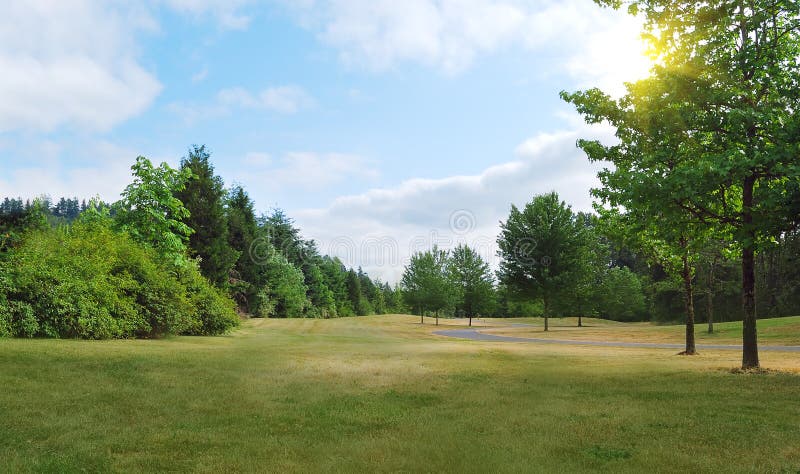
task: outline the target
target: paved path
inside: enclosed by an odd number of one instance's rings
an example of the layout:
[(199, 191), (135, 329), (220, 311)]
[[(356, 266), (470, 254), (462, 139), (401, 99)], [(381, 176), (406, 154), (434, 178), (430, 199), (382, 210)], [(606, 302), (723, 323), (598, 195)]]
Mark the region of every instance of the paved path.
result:
[[(449, 337), (492, 342), (519, 342), (552, 344), (594, 346), (613, 347), (640, 348), (675, 349), (684, 349), (686, 344), (658, 343), (648, 343), (604, 341), (570, 340), (535, 338), (527, 338), (487, 334), (475, 329), (436, 330), (433, 334)], [(758, 350), (767, 351), (800, 352), (800, 346), (760, 345)], [(715, 344), (705, 345), (701, 344), (696, 346), (698, 350), (708, 349), (729, 350), (742, 350), (742, 345), (725, 345)]]

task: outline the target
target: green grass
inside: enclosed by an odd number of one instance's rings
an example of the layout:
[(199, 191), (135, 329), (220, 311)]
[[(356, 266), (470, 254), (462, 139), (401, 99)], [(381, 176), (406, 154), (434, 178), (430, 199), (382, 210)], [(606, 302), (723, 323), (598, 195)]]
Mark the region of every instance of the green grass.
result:
[[(800, 377), (792, 374), (736, 375), (727, 370), (736, 366), (739, 354), (721, 351), (683, 358), (668, 351), (490, 343), (455, 340), (432, 335), (433, 325), (420, 326), (416, 317), (392, 316), (325, 320), (252, 320), (231, 336), (211, 338), (199, 337), (144, 341), (0, 340), (0, 472), (192, 471), (197, 472), (360, 472), (383, 471), (513, 472), (596, 471), (631, 472), (798, 472), (800, 468)], [(797, 354), (764, 354), (765, 365), (796, 371), (800, 364)]]
[[(540, 317), (539, 318), (487, 319), (483, 323), (489, 327), (488, 332), (523, 337), (548, 337), (556, 339), (598, 340), (607, 341), (682, 343), (685, 339), (685, 325), (658, 325), (650, 323), (625, 323), (589, 318), (584, 318), (584, 328), (577, 328), (577, 318), (552, 318), (549, 323), (550, 329), (545, 335), (542, 331), (543, 321)], [(763, 345), (800, 345), (800, 317), (790, 317), (759, 320), (757, 324), (759, 343)], [(742, 322), (714, 323), (714, 333), (707, 333), (707, 323), (699, 322), (695, 326), (695, 336), (698, 344), (741, 344), (742, 334)], [(508, 327), (515, 323), (529, 324), (531, 327)]]

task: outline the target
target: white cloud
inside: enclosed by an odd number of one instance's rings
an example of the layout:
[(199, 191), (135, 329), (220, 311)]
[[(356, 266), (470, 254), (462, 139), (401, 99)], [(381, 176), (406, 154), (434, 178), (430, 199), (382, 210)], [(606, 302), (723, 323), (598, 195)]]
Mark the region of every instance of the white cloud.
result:
[(252, 2), (248, 0), (166, 0), (166, 4), (171, 8), (181, 13), (193, 15), (197, 17), (204, 17), (209, 16), (215, 19), (222, 28), (234, 30), (243, 30), (248, 28), (252, 19), (249, 15), (241, 13), (242, 8)]
[(156, 29), (156, 24), (146, 11), (135, 6), (76, 0), (53, 1), (33, 0), (22, 2), (3, 2), (0, 8), (0, 89), (0, 131), (21, 130), (52, 130), (62, 125), (91, 130), (106, 130), (146, 109), (162, 89), (159, 81), (138, 62), (134, 37), (138, 31)]
[(270, 154), (266, 153), (258, 152), (248, 152), (242, 160), (242, 164), (246, 166), (244, 167), (262, 168), (273, 162)]
[(386, 70), (405, 62), (413, 62), (436, 68), (448, 74), (456, 74), (468, 68), (479, 57), (508, 47), (557, 54), (567, 59), (566, 73), (602, 78), (603, 83), (621, 84), (630, 72), (625, 62), (638, 53), (630, 44), (638, 43), (640, 22), (627, 16), (625, 12), (601, 8), (589, 0), (408, 0), (401, 2), (393, 0), (308, 0), (300, 3), (291, 2), (291, 8), (304, 26), (316, 32), (321, 41), (337, 49), (346, 64), (363, 66), (376, 71)]
[(247, 188), (256, 191), (254, 197), (258, 198), (258, 189), (266, 189), (273, 193), (285, 190), (318, 191), (348, 179), (375, 179), (379, 175), (371, 161), (359, 155), (338, 153), (290, 152), (277, 159), (266, 153), (252, 152), (246, 154), (242, 161), (243, 167), (246, 171), (233, 176), (235, 181), (251, 185)]
[(191, 123), (202, 120), (230, 115), (236, 109), (243, 109), (260, 110), (288, 114), (292, 114), (304, 109), (312, 107), (314, 103), (314, 98), (302, 88), (295, 85), (285, 85), (266, 88), (255, 93), (241, 87), (226, 88), (219, 91), (210, 104), (193, 104), (177, 102), (171, 103), (167, 106), (169, 110), (183, 118), (186, 122)]
[(293, 85), (268, 88), (254, 94), (241, 87), (222, 89), (217, 95), (217, 102), (225, 106), (268, 110), (285, 113), (295, 113), (300, 109), (309, 107), (314, 103), (311, 97), (303, 88)]
[[(26, 153), (36, 157), (30, 160), (31, 165), (21, 165), (15, 166), (0, 162), (0, 196), (31, 198), (46, 194), (54, 198), (76, 196), (80, 198), (88, 199), (98, 195), (106, 201), (116, 201), (120, 194), (131, 180), (131, 166), (140, 153), (105, 141), (78, 142), (68, 144), (45, 141), (37, 145), (28, 144)], [(174, 166), (177, 160), (160, 160), (150, 156), (153, 162), (168, 161)], [(79, 156), (92, 156), (91, 160), (74, 159), (75, 154)]]
[(515, 160), (488, 168), (478, 175), (448, 177), (443, 179), (412, 179), (392, 188), (374, 189), (359, 195), (340, 197), (325, 209), (309, 209), (292, 213), (305, 235), (316, 240), (323, 252), (340, 256), (347, 265), (360, 265), (372, 275), (394, 282), (398, 281), (407, 258), (416, 250), (426, 249), (433, 244), (446, 248), (465, 242), (479, 249), (485, 258), (495, 262), (495, 240), (501, 220), (506, 218), (511, 204), (524, 205), (535, 195), (555, 190), (574, 210), (591, 211), (590, 188), (598, 184), (596, 177), (599, 166), (590, 163), (576, 145), (577, 138), (591, 136), (609, 140), (614, 138), (609, 129), (583, 127), (574, 131), (538, 135), (517, 146)]

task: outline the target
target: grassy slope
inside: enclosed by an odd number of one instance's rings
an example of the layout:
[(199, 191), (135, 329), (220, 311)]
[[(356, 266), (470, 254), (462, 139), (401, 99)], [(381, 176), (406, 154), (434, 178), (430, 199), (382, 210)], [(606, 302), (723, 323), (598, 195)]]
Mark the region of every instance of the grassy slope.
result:
[[(179, 338), (157, 341), (112, 341), (0, 340), (0, 471), (275, 471), (460, 471), (464, 472), (575, 471), (797, 471), (800, 467), (800, 406), (797, 402), (800, 380), (796, 375), (734, 375), (722, 369), (737, 366), (739, 354), (719, 351), (692, 358), (674, 356), (671, 351), (487, 343), (447, 339), (429, 334), (433, 326), (420, 327), (415, 317), (393, 316), (329, 320), (250, 321), (234, 335), (215, 338)], [(798, 369), (797, 355), (764, 354), (765, 365)]]
[[(577, 318), (555, 318), (550, 320), (550, 332), (542, 333), (543, 322), (538, 318), (521, 318), (509, 320), (492, 319), (484, 322), (486, 326), (502, 326), (496, 329), (487, 329), (488, 333), (511, 335), (522, 337), (548, 337), (556, 339), (567, 339), (613, 341), (681, 343), (685, 337), (685, 325), (656, 325), (649, 323), (636, 323), (628, 324), (596, 319), (584, 318), (584, 328), (577, 328)], [(800, 316), (759, 320), (758, 325), (759, 344), (767, 345), (800, 345)], [(707, 334), (707, 323), (697, 323), (695, 327), (695, 335), (698, 344), (741, 344), (742, 332), (742, 322), (727, 322), (714, 324), (715, 333)], [(533, 327), (507, 327), (511, 323), (523, 323)]]

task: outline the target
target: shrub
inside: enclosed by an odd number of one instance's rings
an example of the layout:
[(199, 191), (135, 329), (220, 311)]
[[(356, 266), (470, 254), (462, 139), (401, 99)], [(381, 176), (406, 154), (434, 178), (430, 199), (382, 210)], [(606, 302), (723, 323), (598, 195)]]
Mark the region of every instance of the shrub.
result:
[(126, 234), (111, 230), (109, 219), (94, 217), (77, 222), (72, 228), (41, 231), (28, 234), (21, 245), (11, 253), (8, 269), (14, 286), (8, 293), (12, 306), (12, 333), (21, 336), (67, 337), (97, 339), (137, 337), (158, 337), (169, 334), (219, 334), (238, 323), (230, 301), (210, 287), (193, 264), (178, 268), (160, 258), (154, 250), (136, 242)]
[(12, 336), (12, 320), (11, 313), (6, 296), (9, 288), (9, 282), (7, 276), (7, 271), (4, 266), (0, 263), (0, 338)]
[(189, 301), (195, 313), (195, 323), (185, 330), (184, 334), (195, 335), (216, 335), (225, 333), (239, 324), (239, 318), (236, 312), (234, 302), (218, 289), (210, 284), (202, 275), (199, 268), (196, 264), (190, 264), (181, 269), (181, 280), (186, 286)]
[(28, 303), (14, 301), (9, 304), (11, 319), (11, 330), (13, 335), (19, 337), (25, 337), (29, 338), (34, 337), (39, 329), (39, 325), (34, 315), (33, 309)]
[(9, 337), (13, 335), (12, 328), (12, 318), (10, 310), (8, 303), (4, 299), (0, 299), (0, 338)]

